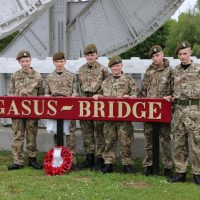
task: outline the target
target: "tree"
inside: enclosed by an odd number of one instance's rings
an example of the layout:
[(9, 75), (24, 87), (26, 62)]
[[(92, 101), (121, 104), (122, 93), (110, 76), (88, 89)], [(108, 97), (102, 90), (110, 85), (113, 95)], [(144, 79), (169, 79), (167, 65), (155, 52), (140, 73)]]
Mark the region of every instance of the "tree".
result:
[(2, 52), (7, 46), (16, 36), (18, 33), (19, 32), (14, 32), (14, 33), (0, 40), (0, 52)]
[(195, 6), (196, 9), (200, 10), (200, 0), (197, 0), (197, 2)]
[(178, 22), (174, 23), (170, 28), (170, 32), (167, 38), (165, 53), (169, 56), (175, 56), (175, 51), (177, 44), (183, 41), (187, 41), (193, 46), (196, 40), (196, 28), (195, 26), (196, 16), (191, 13), (183, 13), (179, 18)]
[(198, 0), (196, 5), (194, 9), (193, 10), (189, 10), (185, 13), (183, 13), (179, 16), (178, 21), (173, 24), (171, 24), (167, 38), (165, 53), (169, 56), (176, 56), (175, 51), (177, 44), (183, 41), (187, 41), (191, 44), (193, 51), (193, 55), (199, 57), (200, 57), (200, 36), (199, 38), (200, 32), (200, 25), (199, 27), (200, 21), (200, 0)]
[(165, 48), (166, 44), (167, 36), (168, 38), (169, 30), (170, 28), (172, 23), (174, 23), (174, 20), (170, 19), (172, 20), (169, 20), (160, 28), (148, 38), (144, 41), (136, 46), (121, 54), (121, 57), (124, 59), (128, 59), (132, 57), (139, 57), (143, 59), (145, 59), (149, 58), (149, 50), (153, 45), (158, 44), (163, 48)]
[(186, 12), (181, 14), (178, 19), (178, 21), (174, 20), (171, 19), (167, 21), (167, 23), (163, 26), (151, 36), (144, 41), (126, 52), (122, 54), (121, 53), (122, 58), (138, 57), (143, 58), (148, 58), (148, 52), (150, 47), (155, 44), (159, 44), (164, 50), (166, 56), (175, 57), (176, 57), (175, 52), (175, 51), (177, 44), (183, 41), (187, 41), (191, 44), (193, 51), (193, 55), (199, 57), (200, 57), (200, 4), (200, 0), (197, 0), (197, 1), (196, 5), (194, 9), (190, 9)]

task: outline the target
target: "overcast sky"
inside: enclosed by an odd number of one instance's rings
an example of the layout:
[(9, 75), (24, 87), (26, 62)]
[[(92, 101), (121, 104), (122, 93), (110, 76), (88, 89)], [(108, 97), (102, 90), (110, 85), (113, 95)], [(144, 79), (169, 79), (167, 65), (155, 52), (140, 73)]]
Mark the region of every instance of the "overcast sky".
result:
[(178, 17), (181, 12), (185, 12), (186, 11), (190, 8), (194, 8), (195, 4), (196, 4), (197, 0), (185, 0), (183, 4), (181, 6), (172, 17), (172, 18), (177, 19), (178, 19)]

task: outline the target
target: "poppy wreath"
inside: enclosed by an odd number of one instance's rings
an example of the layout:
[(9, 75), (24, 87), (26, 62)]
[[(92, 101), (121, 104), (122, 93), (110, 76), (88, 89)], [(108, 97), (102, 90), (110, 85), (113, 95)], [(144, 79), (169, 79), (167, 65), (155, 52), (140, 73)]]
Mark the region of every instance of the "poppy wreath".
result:
[(54, 176), (55, 175), (61, 175), (69, 171), (72, 165), (72, 161), (73, 157), (71, 153), (68, 148), (67, 148), (63, 146), (59, 146), (55, 148), (61, 148), (61, 156), (63, 160), (62, 165), (58, 167), (54, 167), (52, 166), (53, 162), (53, 160), (54, 148), (48, 151), (45, 156), (44, 161), (44, 169), (46, 173), (46, 175)]

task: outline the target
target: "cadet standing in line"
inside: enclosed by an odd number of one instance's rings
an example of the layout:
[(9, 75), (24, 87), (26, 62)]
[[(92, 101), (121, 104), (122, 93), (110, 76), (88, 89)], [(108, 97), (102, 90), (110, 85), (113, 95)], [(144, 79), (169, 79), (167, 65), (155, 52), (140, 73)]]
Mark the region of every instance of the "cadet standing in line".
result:
[[(14, 140), (12, 146), (12, 152), (14, 160), (14, 163), (8, 166), (8, 170), (15, 170), (20, 169), (24, 167), (23, 156), (24, 158), (23, 151), (23, 146), (26, 132), (26, 147), (29, 160), (29, 166), (30, 166), (36, 169), (42, 169), (42, 166), (37, 163), (36, 158), (37, 152), (36, 143), (36, 139), (38, 128), (38, 119), (12, 119), (12, 128), (14, 132)], [(10, 96), (37, 96), (42, 95), (42, 79), (41, 74), (34, 70), (31, 66), (31, 56), (29, 51), (22, 51), (17, 54), (17, 59), (22, 68), (14, 73), (11, 78), (9, 93)]]
[[(144, 78), (142, 82), (141, 97), (154, 98), (161, 98), (172, 95), (173, 91), (173, 83), (174, 85), (173, 76), (173, 69), (169, 66), (169, 62), (165, 57), (164, 59), (164, 54), (162, 49), (159, 45), (155, 45), (151, 47), (149, 52), (149, 56), (153, 61), (144, 74)], [(169, 177), (173, 176), (172, 175), (171, 169), (173, 166), (171, 151), (171, 140), (170, 136), (171, 132), (171, 124), (164, 123), (157, 124), (155, 125), (159, 126), (160, 138), (163, 150), (163, 156), (164, 172), (164, 176)], [(145, 176), (153, 175), (153, 170), (152, 163), (153, 165), (152, 156), (152, 136), (154, 123), (144, 123), (145, 147), (146, 155), (143, 161), (143, 165), (145, 168)]]
[[(76, 82), (75, 75), (74, 75), (66, 69), (65, 68), (66, 59), (65, 58), (65, 54), (62, 52), (56, 52), (53, 56), (53, 62), (56, 68), (52, 73), (47, 76), (47, 78), (45, 88), (45, 96), (62, 96), (66, 97), (73, 96), (78, 96), (77, 84)], [(73, 162), (72, 169), (76, 171), (76, 154), (75, 143), (76, 145), (75, 138), (75, 132), (76, 128), (75, 125), (75, 121), (70, 121), (69, 135), (66, 135), (66, 137), (67, 145), (72, 153), (73, 157)], [(54, 134), (54, 143), (56, 147), (57, 145), (57, 136), (58, 135)], [(65, 125), (65, 120), (64, 122), (64, 127)]]
[[(109, 73), (107, 69), (99, 63), (97, 61), (97, 49), (95, 45), (93, 44), (88, 44), (84, 49), (84, 55), (87, 61), (87, 63), (80, 67), (79, 72), (80, 94), (80, 96), (87, 97), (91, 97), (96, 94), (97, 94), (100, 88), (103, 81), (104, 79), (108, 77)], [(79, 166), (80, 169), (87, 168), (94, 168), (95, 166), (95, 170), (100, 170), (100, 168), (102, 168), (104, 162), (102, 156), (104, 150), (105, 140), (104, 142), (103, 129), (103, 122), (101, 121), (97, 121), (81, 120), (80, 122), (83, 135), (84, 145), (85, 150), (86, 154), (86, 160), (81, 164)], [(96, 155), (96, 166), (95, 163), (95, 153)]]
[[(115, 148), (117, 139), (119, 139), (120, 145), (120, 153), (123, 166), (123, 173), (133, 173), (132, 162), (131, 145), (133, 141), (134, 137), (134, 132), (132, 122), (124, 121), (105, 121), (104, 124), (105, 149), (103, 154), (103, 158), (105, 162), (105, 166), (102, 170), (102, 173), (113, 173), (113, 164), (115, 160)], [(133, 78), (125, 74), (123, 74), (122, 70), (123, 66), (121, 57), (117, 56), (113, 56), (110, 60), (108, 65), (111, 69), (112, 73), (113, 74), (103, 81), (99, 95), (95, 95), (93, 98), (97, 100), (99, 96), (112, 97), (123, 97), (127, 98), (132, 97), (137, 97), (137, 88), (135, 82)]]
[(181, 63), (175, 68), (174, 73), (174, 88), (173, 101), (175, 105), (175, 111), (174, 116), (173, 123), (174, 149), (174, 159), (175, 167), (177, 174), (168, 181), (172, 182), (186, 182), (186, 175), (189, 156), (189, 147), (188, 142), (190, 143), (191, 151), (192, 170), (194, 182), (199, 185), (200, 183), (200, 65), (192, 61), (190, 57), (192, 53), (191, 47), (188, 42), (183, 42), (178, 45), (176, 49), (176, 53)]

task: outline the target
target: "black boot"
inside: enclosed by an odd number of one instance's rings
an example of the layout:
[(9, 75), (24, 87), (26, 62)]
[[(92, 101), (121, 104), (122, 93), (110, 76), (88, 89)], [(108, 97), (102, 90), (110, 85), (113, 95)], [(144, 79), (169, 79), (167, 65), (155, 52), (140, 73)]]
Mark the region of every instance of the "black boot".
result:
[(16, 164), (14, 163), (8, 166), (8, 170), (15, 170), (22, 169), (24, 166), (20, 164)]
[(194, 182), (195, 184), (200, 185), (200, 175), (197, 175), (193, 174)]
[(147, 166), (145, 169), (144, 174), (145, 176), (149, 176), (153, 175), (153, 167), (151, 166)]
[(79, 167), (78, 166), (77, 164), (72, 164), (71, 169), (73, 171), (77, 171)]
[(93, 169), (96, 171), (101, 171), (104, 167), (104, 159), (101, 157), (97, 157), (96, 160), (95, 165)]
[(43, 167), (38, 163), (37, 162), (36, 158), (34, 157), (29, 157), (29, 166), (34, 168), (35, 169), (43, 169)]
[(177, 173), (175, 176), (169, 179), (168, 178), (168, 182), (174, 183), (179, 182), (185, 182), (186, 180), (186, 173)]
[(171, 169), (165, 168), (164, 170), (164, 174), (163, 175), (167, 178), (172, 178), (172, 173)]
[(113, 173), (113, 165), (111, 164), (105, 164), (104, 168), (100, 171), (104, 174), (107, 173)]
[(95, 163), (95, 158), (94, 154), (87, 154), (86, 156), (86, 160), (82, 163), (80, 164), (78, 168), (79, 170), (87, 168), (91, 168), (92, 169), (94, 167)]
[(132, 166), (130, 165), (123, 165), (123, 172), (126, 173), (133, 173), (134, 172)]

